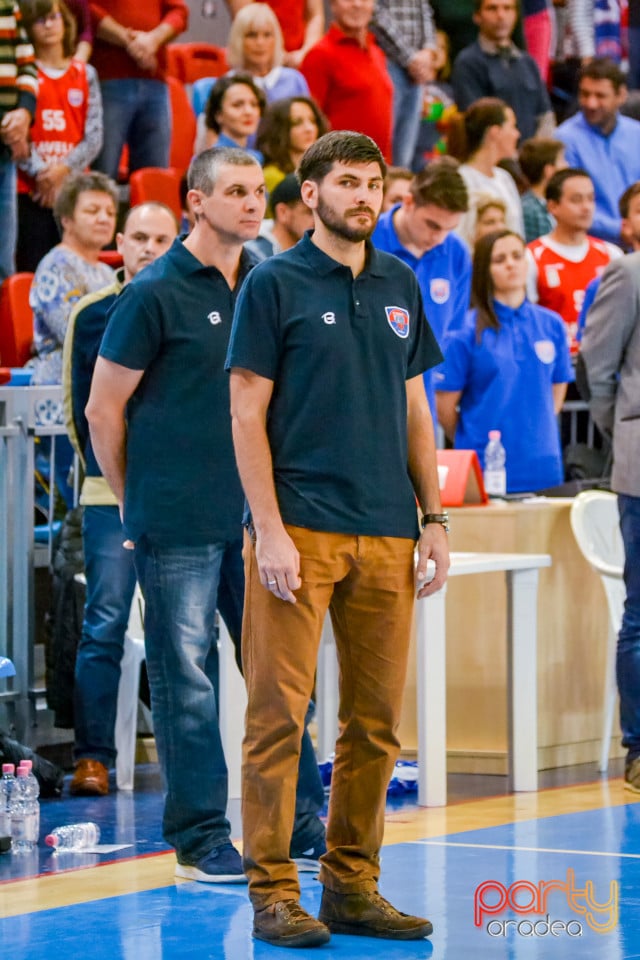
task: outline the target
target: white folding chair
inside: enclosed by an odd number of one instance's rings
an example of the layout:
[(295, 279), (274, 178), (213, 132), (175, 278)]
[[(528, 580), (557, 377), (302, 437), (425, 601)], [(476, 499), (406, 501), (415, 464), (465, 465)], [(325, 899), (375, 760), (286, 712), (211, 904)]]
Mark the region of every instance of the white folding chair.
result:
[(605, 677), (602, 734), (599, 767), (600, 772), (607, 772), (617, 692), (616, 677), (616, 654), (617, 640), (621, 625), (625, 599), (625, 588), (623, 580), (624, 547), (619, 527), (619, 518), (616, 494), (605, 491), (594, 490), (583, 492), (576, 497), (572, 505), (570, 519), (575, 538), (584, 557), (600, 576), (607, 599), (609, 615), (609, 628)]

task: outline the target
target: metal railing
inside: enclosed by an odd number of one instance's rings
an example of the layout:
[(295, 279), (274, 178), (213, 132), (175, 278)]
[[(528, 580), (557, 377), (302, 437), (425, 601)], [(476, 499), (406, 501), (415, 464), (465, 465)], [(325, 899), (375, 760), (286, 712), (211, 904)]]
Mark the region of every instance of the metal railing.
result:
[[(0, 681), (0, 701), (9, 711), (10, 724), (18, 739), (29, 744), (36, 720), (35, 711), (38, 692), (35, 687), (34, 666), (34, 571), (35, 565), (51, 564), (53, 545), (52, 523), (54, 506), (55, 438), (65, 434), (61, 386), (18, 387), (0, 387), (0, 653), (14, 661), (16, 676)], [(43, 548), (34, 542), (34, 473), (36, 440), (43, 437), (51, 437), (49, 512), (49, 536)]]

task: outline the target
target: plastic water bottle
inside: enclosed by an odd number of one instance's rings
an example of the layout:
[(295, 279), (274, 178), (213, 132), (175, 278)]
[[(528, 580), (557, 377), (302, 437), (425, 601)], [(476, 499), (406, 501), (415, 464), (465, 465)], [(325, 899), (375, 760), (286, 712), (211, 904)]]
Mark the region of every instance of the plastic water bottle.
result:
[(489, 433), (489, 441), (485, 449), (484, 460), (484, 480), (486, 492), (489, 497), (504, 497), (507, 491), (506, 464), (506, 453), (501, 441), (501, 431), (492, 429)]
[(84, 822), (57, 827), (45, 837), (45, 843), (57, 851), (80, 851), (97, 845), (100, 840), (100, 828), (95, 822)]
[(38, 839), (37, 824), (38, 800), (33, 798), (30, 794), (28, 782), (29, 770), (25, 767), (19, 767), (17, 773), (15, 782), (12, 789), (9, 809), (11, 822), (12, 853), (26, 853), (35, 849)]
[(20, 760), (18, 769), (23, 768), (27, 770), (27, 782), (25, 787), (28, 798), (34, 801), (33, 812), (35, 819), (36, 838), (40, 837), (40, 805), (39, 801), (40, 789), (39, 781), (33, 772), (33, 765), (32, 760)]
[(0, 780), (0, 853), (4, 853), (9, 851), (11, 847), (11, 823), (9, 809), (9, 805), (15, 779), (14, 773), (15, 769), (13, 764), (8, 763), (2, 765), (2, 777)]

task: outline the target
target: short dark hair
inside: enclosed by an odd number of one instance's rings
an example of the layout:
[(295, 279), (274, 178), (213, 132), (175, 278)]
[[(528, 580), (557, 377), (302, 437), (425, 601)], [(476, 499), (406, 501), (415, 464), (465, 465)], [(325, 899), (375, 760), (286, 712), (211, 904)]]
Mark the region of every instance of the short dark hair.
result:
[[(479, 13), (485, 0), (473, 0), (473, 13)], [(518, 0), (515, 0), (515, 6), (517, 11), (519, 8), (519, 4)]]
[(203, 151), (192, 159), (187, 174), (187, 190), (195, 189), (199, 190), (207, 196), (211, 196), (218, 178), (220, 169), (223, 165), (246, 166), (261, 166), (255, 156), (240, 148), (228, 147), (212, 147)]
[(32, 44), (34, 43), (33, 26), (37, 20), (53, 12), (53, 8), (57, 4), (64, 23), (63, 46), (63, 53), (65, 57), (70, 57), (75, 51), (77, 35), (77, 23), (76, 19), (64, 2), (64, 0), (20, 0), (19, 4), (23, 25)]
[(578, 72), (578, 88), (582, 79), (588, 78), (594, 80), (609, 80), (617, 93), (621, 86), (627, 86), (627, 78), (625, 74), (618, 65), (612, 59), (605, 57), (594, 57), (591, 61), (583, 65)]
[(80, 194), (85, 192), (94, 191), (108, 194), (113, 200), (117, 211), (119, 202), (119, 192), (116, 183), (103, 173), (95, 171), (81, 172), (70, 173), (64, 180), (55, 201), (53, 213), (58, 221), (73, 217)]
[(234, 73), (224, 75), (217, 80), (211, 90), (205, 109), (205, 122), (207, 127), (217, 133), (220, 133), (220, 126), (216, 118), (221, 109), (224, 96), (232, 85), (239, 84), (249, 87), (255, 95), (258, 102), (261, 117), (265, 110), (266, 104), (265, 94), (257, 85), (251, 75), (246, 73)]
[(518, 157), (521, 170), (531, 185), (538, 185), (542, 182), (545, 165), (555, 164), (560, 153), (564, 150), (565, 144), (559, 140), (544, 138), (533, 137), (524, 141), (520, 148)]
[(458, 169), (458, 163), (452, 158), (446, 157), (433, 161), (419, 173), (415, 176), (408, 189), (417, 207), (431, 204), (449, 211), (462, 213), (467, 212), (469, 205), (469, 198), (466, 184)]
[(351, 131), (339, 130), (326, 133), (307, 149), (301, 160), (297, 173), (300, 183), (310, 180), (319, 183), (330, 172), (335, 162), (352, 163), (379, 163), (381, 176), (385, 177), (387, 168), (383, 155), (374, 140), (364, 134)]
[(273, 163), (286, 173), (294, 172), (294, 164), (291, 158), (291, 144), (290, 137), (291, 125), (290, 114), (292, 105), (298, 103), (304, 103), (312, 110), (318, 130), (318, 137), (327, 132), (328, 128), (328, 121), (317, 104), (311, 97), (301, 96), (294, 96), (279, 99), (268, 105), (262, 118), (257, 133), (257, 147), (263, 153), (265, 163)]
[(567, 167), (554, 173), (550, 179), (545, 189), (545, 197), (547, 201), (560, 202), (565, 182), (569, 179), (577, 177), (581, 177), (586, 178), (592, 181), (590, 174), (585, 170), (581, 168), (577, 168)]
[(636, 181), (627, 188), (620, 197), (618, 205), (620, 216), (623, 219), (628, 217), (631, 200), (636, 196), (640, 194), (640, 181)]
[(485, 235), (478, 240), (474, 247), (472, 275), (471, 304), (476, 310), (476, 338), (479, 343), (484, 329), (500, 330), (500, 326), (493, 303), (494, 295), (494, 289), (491, 274), (491, 260), (493, 248), (496, 242), (502, 238), (512, 236), (517, 238), (524, 247), (525, 243), (521, 236), (514, 231), (507, 229), (499, 229)]

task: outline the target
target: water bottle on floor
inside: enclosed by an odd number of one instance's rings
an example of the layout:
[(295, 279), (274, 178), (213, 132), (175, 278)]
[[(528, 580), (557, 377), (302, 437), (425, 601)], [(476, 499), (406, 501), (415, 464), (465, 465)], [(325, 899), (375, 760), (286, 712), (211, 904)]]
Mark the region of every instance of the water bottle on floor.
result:
[(11, 823), (12, 852), (17, 854), (30, 852), (36, 848), (38, 836), (37, 829), (38, 800), (31, 797), (27, 780), (30, 771), (25, 767), (19, 767), (11, 794), (11, 798), (9, 807)]
[(93, 847), (100, 842), (100, 827), (94, 822), (85, 822), (57, 827), (45, 837), (45, 843), (57, 851), (79, 851)]
[(34, 801), (32, 812), (35, 819), (35, 834), (38, 839), (40, 835), (40, 805), (39, 801), (40, 789), (39, 781), (33, 772), (33, 764), (31, 760), (21, 760), (17, 769), (23, 768), (27, 770), (27, 777), (25, 790), (28, 798)]
[(9, 805), (15, 777), (14, 773), (15, 769), (13, 764), (7, 763), (2, 765), (2, 776), (0, 780), (0, 853), (4, 853), (9, 851), (11, 847), (11, 823), (9, 809)]
[(504, 497), (507, 491), (506, 464), (506, 452), (501, 442), (501, 431), (492, 429), (489, 433), (489, 441), (485, 449), (484, 460), (484, 481), (486, 493), (490, 497)]

